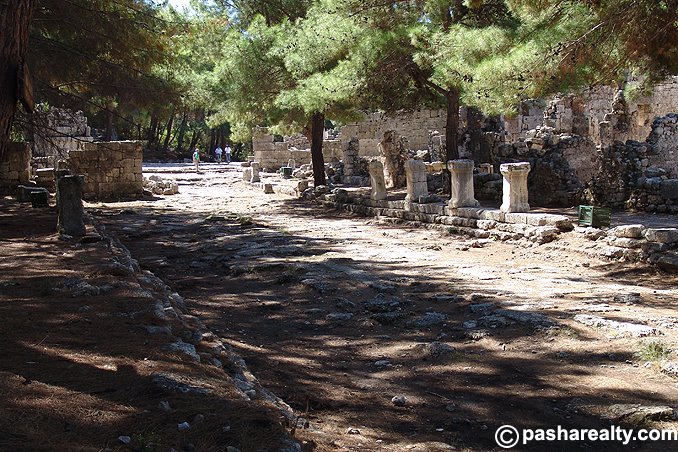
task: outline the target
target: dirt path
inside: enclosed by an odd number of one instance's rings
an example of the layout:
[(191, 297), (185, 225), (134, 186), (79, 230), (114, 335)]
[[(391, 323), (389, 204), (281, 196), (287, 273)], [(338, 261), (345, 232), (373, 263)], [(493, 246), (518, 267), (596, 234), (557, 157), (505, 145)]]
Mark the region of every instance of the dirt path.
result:
[[(180, 182), (180, 194), (154, 200), (89, 206), (97, 218), (120, 238), (143, 267), (154, 273), (184, 297), (193, 314), (238, 351), (261, 382), (309, 420), (309, 426), (296, 434), (318, 450), (485, 450), (497, 448), (493, 435), (501, 424), (538, 428), (597, 428), (633, 420), (665, 428), (678, 428), (667, 414), (652, 422), (634, 415), (629, 404), (675, 407), (677, 381), (659, 371), (659, 363), (637, 356), (650, 338), (667, 349), (678, 350), (677, 278), (648, 269), (595, 260), (578, 253), (576, 238), (563, 238), (557, 246), (528, 247), (452, 236), (423, 227), (395, 226), (304, 203), (282, 195), (267, 195), (240, 180), (238, 168), (231, 165), (228, 170), (208, 169), (204, 174), (167, 174)], [(667, 444), (633, 442), (628, 450), (666, 450)], [(628, 330), (602, 327), (599, 318), (635, 324)], [(574, 447), (620, 450), (620, 443), (588, 443)], [(547, 445), (552, 449), (572, 450), (572, 442)], [(544, 450), (546, 443), (533, 443), (523, 449)], [(396, 395), (406, 398), (402, 407), (391, 401)], [(572, 251), (561, 251), (566, 242)]]

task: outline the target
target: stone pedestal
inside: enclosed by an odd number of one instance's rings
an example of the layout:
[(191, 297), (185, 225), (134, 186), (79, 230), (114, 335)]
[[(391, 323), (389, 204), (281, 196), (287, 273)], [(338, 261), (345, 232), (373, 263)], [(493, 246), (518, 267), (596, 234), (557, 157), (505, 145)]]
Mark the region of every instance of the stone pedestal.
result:
[(86, 231), (84, 221), (84, 211), (82, 201), (82, 190), (84, 183), (84, 175), (66, 175), (59, 178), (57, 182), (58, 186), (57, 192), (58, 194), (57, 204), (58, 210), (58, 233), (76, 237), (81, 237), (85, 235)]
[(448, 205), (450, 208), (467, 207), (474, 207), (479, 206), (479, 202), (474, 198), (474, 186), (473, 177), (474, 161), (465, 159), (459, 160), (448, 161), (447, 165), (451, 175), (451, 197)]
[(425, 197), (428, 196), (427, 173), (425, 164), (423, 161), (410, 159), (405, 162), (405, 169), (407, 185), (407, 195), (405, 199), (406, 202), (417, 202), (421, 196)]
[(250, 182), (254, 183), (259, 182), (260, 182), (260, 166), (259, 162), (253, 161), (251, 164), (251, 175)]
[(501, 212), (528, 212), (530, 208), (528, 200), (527, 178), (531, 168), (529, 162), (521, 162), (517, 163), (509, 163), (500, 165), (500, 171), (503, 176), (503, 202), (500, 208)]
[(369, 170), (371, 187), (371, 193), (370, 197), (374, 200), (381, 200), (385, 199), (387, 195), (384, 174), (384, 169), (383, 165), (380, 161), (376, 160), (370, 161), (368, 166)]

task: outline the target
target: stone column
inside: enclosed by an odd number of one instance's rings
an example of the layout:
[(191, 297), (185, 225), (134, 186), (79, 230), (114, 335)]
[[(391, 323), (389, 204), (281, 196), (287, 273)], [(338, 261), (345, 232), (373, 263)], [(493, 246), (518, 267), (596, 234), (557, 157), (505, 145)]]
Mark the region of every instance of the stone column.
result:
[(294, 159), (289, 159), (288, 162), (287, 166), (293, 169), (292, 170), (293, 172), (296, 168), (296, 163)]
[(78, 237), (84, 236), (86, 232), (84, 221), (84, 211), (82, 201), (82, 188), (84, 184), (84, 175), (66, 175), (61, 177), (57, 180), (58, 188), (57, 192), (58, 194), (57, 204), (58, 208), (58, 233)]
[(450, 208), (467, 207), (474, 207), (479, 206), (479, 202), (474, 198), (474, 188), (473, 175), (474, 161), (462, 159), (458, 160), (448, 161), (448, 168), (451, 174), (451, 197), (448, 205)]
[(407, 184), (407, 195), (405, 199), (406, 202), (419, 202), (419, 198), (428, 196), (427, 173), (424, 161), (411, 159), (405, 162), (405, 169)]
[(503, 202), (500, 208), (501, 212), (528, 212), (530, 208), (528, 200), (527, 177), (531, 167), (529, 162), (520, 162), (518, 163), (508, 163), (500, 165), (500, 171), (503, 176)]
[(260, 182), (260, 166), (259, 162), (254, 161), (252, 162), (251, 163), (251, 177), (250, 182), (254, 183), (259, 182)]
[(371, 160), (368, 166), (369, 170), (371, 187), (371, 193), (370, 198), (373, 200), (381, 200), (385, 199), (387, 195), (384, 175), (384, 171), (383, 164), (378, 160)]

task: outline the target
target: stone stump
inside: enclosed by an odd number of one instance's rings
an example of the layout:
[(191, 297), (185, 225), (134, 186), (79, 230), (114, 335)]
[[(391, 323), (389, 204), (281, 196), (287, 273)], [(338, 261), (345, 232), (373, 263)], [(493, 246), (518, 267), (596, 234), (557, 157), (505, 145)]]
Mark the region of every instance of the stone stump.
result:
[(500, 165), (500, 171), (503, 176), (503, 201), (500, 210), (503, 212), (528, 212), (530, 208), (528, 201), (528, 197), (527, 178), (530, 171), (531, 167), (529, 162), (521, 162), (517, 163), (508, 163)]
[(387, 195), (384, 174), (384, 168), (382, 163), (378, 160), (371, 160), (368, 166), (369, 170), (371, 187), (371, 193), (370, 198), (373, 200), (381, 200), (385, 199)]
[(411, 159), (405, 162), (405, 169), (407, 185), (407, 195), (405, 199), (406, 202), (418, 202), (421, 197), (428, 197), (427, 171), (424, 161)]
[(243, 168), (243, 180), (247, 182), (250, 182), (252, 178), (252, 170), (251, 166), (249, 167), (247, 167)]
[(474, 198), (474, 187), (473, 174), (474, 162), (470, 160), (461, 159), (448, 162), (448, 166), (451, 176), (451, 197), (448, 205), (452, 208), (465, 207), (475, 207), (479, 206), (479, 202)]
[(58, 223), (57, 227), (59, 233), (75, 237), (81, 237), (85, 235), (86, 231), (84, 221), (84, 211), (82, 201), (82, 190), (84, 183), (84, 175), (66, 175), (61, 177), (57, 180), (58, 190), (57, 208), (58, 212)]
[(251, 163), (251, 176), (250, 181), (251, 183), (255, 183), (260, 182), (260, 163), (255, 161), (254, 161), (252, 162)]
[(296, 167), (296, 164), (295, 159), (289, 159), (288, 161), (288, 165), (286, 165), (292, 169), (293, 172)]

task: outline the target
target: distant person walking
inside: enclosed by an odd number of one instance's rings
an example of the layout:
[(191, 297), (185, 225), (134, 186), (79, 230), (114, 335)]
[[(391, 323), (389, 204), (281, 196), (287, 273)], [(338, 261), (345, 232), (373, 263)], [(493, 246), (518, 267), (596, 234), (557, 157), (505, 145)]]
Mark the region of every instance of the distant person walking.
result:
[(222, 157), (222, 150), (220, 146), (218, 144), (216, 148), (214, 151), (215, 159), (218, 162), (216, 163), (221, 163)]
[(224, 151), (225, 151), (225, 155), (226, 163), (230, 163), (231, 161), (231, 153), (232, 151), (230, 145), (227, 144)]
[(195, 163), (196, 173), (199, 173), (200, 154), (198, 147), (196, 147), (193, 153), (192, 158), (194, 165)]

